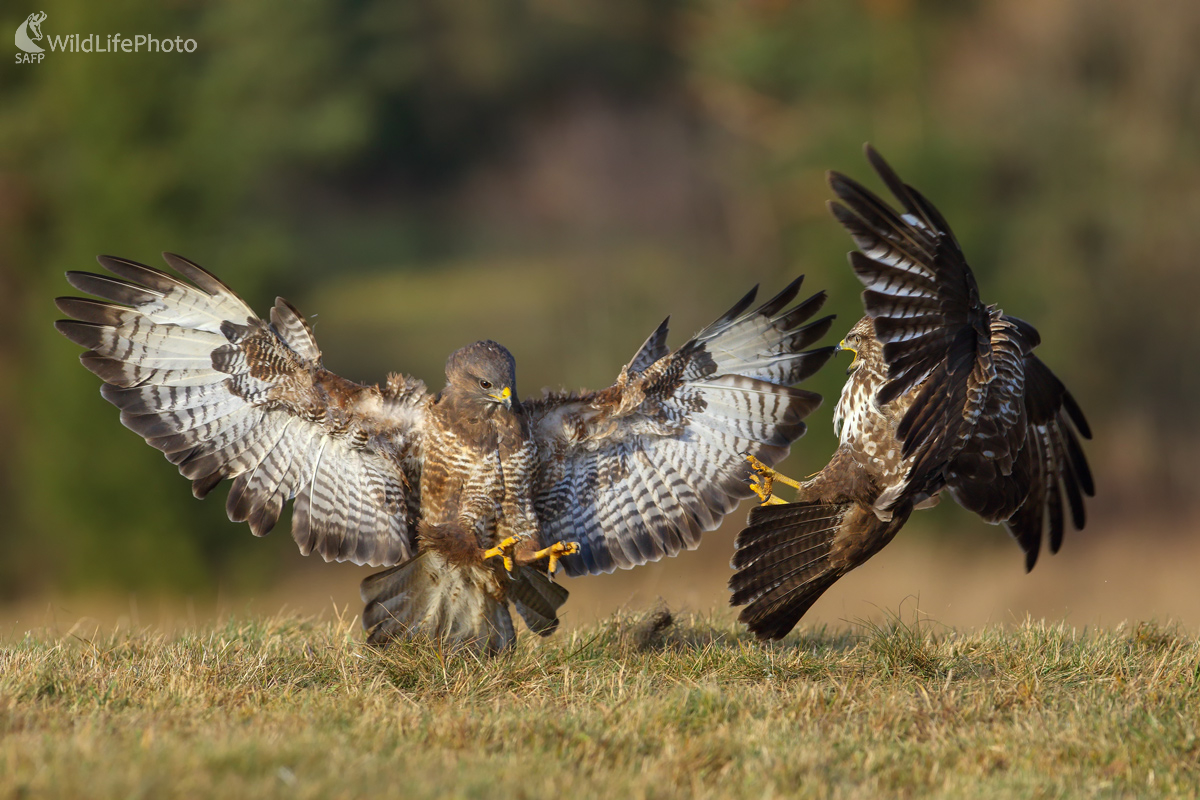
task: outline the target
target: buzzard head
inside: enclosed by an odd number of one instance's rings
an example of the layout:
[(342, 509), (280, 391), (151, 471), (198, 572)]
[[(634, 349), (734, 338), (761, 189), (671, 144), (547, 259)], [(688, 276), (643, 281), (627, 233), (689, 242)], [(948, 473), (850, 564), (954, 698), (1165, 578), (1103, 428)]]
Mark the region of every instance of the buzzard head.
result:
[(881, 347), (875, 335), (873, 320), (869, 317), (863, 317), (846, 335), (834, 350), (838, 352), (845, 350), (855, 355), (847, 370), (848, 375), (854, 373), (864, 362), (872, 365), (873, 371), (877, 371), (882, 364)]
[(487, 415), (499, 408), (509, 410), (519, 405), (516, 393), (515, 361), (509, 350), (491, 340), (477, 342), (455, 352), (449, 357), (446, 367), (446, 388), (442, 394), (453, 399), (456, 404), (463, 404)]

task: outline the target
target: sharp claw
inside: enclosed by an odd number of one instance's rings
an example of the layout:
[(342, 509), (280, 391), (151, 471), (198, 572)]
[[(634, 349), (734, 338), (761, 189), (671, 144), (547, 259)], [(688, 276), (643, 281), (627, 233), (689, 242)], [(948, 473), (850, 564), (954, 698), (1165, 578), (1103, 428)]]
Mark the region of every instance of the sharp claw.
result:
[(580, 546), (574, 542), (558, 543), (550, 548), (558, 552), (552, 552), (549, 558), (548, 571), (551, 576), (556, 573), (559, 559), (564, 556), (576, 554), (580, 551)]
[(496, 557), (502, 558), (504, 566), (507, 572), (511, 573), (514, 569), (513, 552), (518, 541), (517, 537), (508, 537), (500, 542), (495, 546), (485, 551), (482, 556), (484, 560)]
[(801, 484), (769, 467), (754, 456), (748, 454), (746, 458), (754, 471), (750, 476), (750, 487), (759, 498), (763, 505), (786, 503), (787, 501), (780, 499), (772, 494), (774, 483), (778, 481), (797, 490), (803, 490)]
[(547, 571), (552, 577), (557, 571), (558, 562), (562, 557), (578, 553), (580, 548), (577, 542), (557, 542), (546, 548), (532, 554), (529, 559), (532, 563), (546, 557), (548, 561)]
[(770, 504), (772, 497), (772, 490), (774, 479), (774, 472), (753, 455), (747, 455), (746, 457), (754, 471), (750, 477), (750, 487), (759, 498), (762, 505)]

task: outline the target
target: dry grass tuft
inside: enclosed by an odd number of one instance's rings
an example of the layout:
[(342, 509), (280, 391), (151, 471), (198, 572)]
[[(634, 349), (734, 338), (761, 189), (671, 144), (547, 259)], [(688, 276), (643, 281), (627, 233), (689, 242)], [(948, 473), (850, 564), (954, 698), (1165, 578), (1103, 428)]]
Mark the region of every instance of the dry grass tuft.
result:
[(740, 630), (702, 618), (679, 618), (664, 607), (646, 616), (620, 615), (567, 636), (522, 638), (514, 652), (489, 661), (410, 644), (377, 651), (362, 645), (356, 620), (323, 621), (299, 617), (230, 620), (215, 627), (167, 637), (148, 631), (116, 633), (89, 639), (40, 631), (0, 650), (0, 798), (48, 795), (102, 797), (242, 796), (299, 798), (402, 794), (407, 797), (647, 797), (1110, 796), (1194, 796), (1200, 789), (1200, 643), (1181, 630), (1144, 624), (1132, 630), (1090, 631), (1031, 621), (1015, 628), (961, 632), (900, 620), (853, 630), (805, 630), (778, 645), (760, 646)]

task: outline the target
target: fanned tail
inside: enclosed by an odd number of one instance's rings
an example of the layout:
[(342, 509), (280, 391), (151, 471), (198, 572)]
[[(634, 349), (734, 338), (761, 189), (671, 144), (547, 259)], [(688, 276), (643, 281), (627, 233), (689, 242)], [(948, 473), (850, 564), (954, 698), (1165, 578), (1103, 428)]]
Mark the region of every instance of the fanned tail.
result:
[(368, 642), (377, 646), (398, 638), (408, 639), (425, 638), (443, 641), (452, 648), (460, 647), (497, 654), (516, 639), (513, 623), (505, 601), (496, 597), (485, 588), (484, 567), (452, 564), (436, 550), (426, 550), (399, 565), (367, 577), (361, 584), (360, 593), (364, 603), (363, 626), (369, 633)]
[(758, 506), (751, 510), (748, 526), (737, 535), (731, 566), (736, 570), (729, 582), (732, 606), (746, 605), (738, 617), (760, 639), (778, 640), (787, 634), (814, 603), (844, 572), (833, 560), (835, 539), (854, 503), (835, 504), (806, 502), (781, 505)]
[[(506, 600), (498, 597), (488, 588), (494, 585), (492, 567), (479, 564), (456, 564), (434, 549), (427, 549), (402, 564), (367, 577), (361, 584), (360, 593), (364, 603), (363, 622), (370, 644), (381, 645), (393, 639), (429, 638), (442, 641), (454, 648), (461, 647), (496, 654), (514, 642), (515, 631)], [(508, 587), (507, 600), (512, 602), (531, 631), (543, 636), (551, 635), (560, 624), (556, 613), (568, 598), (568, 591), (533, 566), (518, 566)]]

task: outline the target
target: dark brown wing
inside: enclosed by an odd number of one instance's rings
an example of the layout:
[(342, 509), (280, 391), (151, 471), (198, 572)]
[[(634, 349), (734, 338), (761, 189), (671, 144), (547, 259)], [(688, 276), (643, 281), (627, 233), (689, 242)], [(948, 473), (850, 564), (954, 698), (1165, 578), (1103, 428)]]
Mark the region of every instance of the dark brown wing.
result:
[(747, 454), (773, 465), (785, 457), (791, 444), (805, 432), (804, 418), (820, 404), (819, 395), (790, 386), (810, 376), (828, 360), (833, 348), (805, 351), (828, 331), (832, 316), (809, 322), (825, 301), (823, 292), (789, 308), (800, 287), (800, 279), (762, 306), (752, 311), (753, 291), (726, 314), (672, 354), (662, 344), (666, 328), (661, 326), (609, 390), (578, 396), (555, 395), (524, 403), (539, 450), (539, 466), (535, 481), (535, 505), (544, 542), (578, 542), (582, 551), (563, 560), (569, 574), (597, 573), (635, 566), (696, 547), (703, 531), (711, 530), (749, 494)]
[(864, 303), (882, 344), (889, 379), (877, 397), (882, 404), (919, 386), (917, 397), (897, 428), (903, 454), (915, 456), (904, 491), (886, 492), (882, 499), (892, 503), (904, 493), (936, 492), (943, 481), (961, 504), (991, 522), (1007, 521), (1032, 567), (1046, 527), (1055, 552), (1062, 540), (1065, 500), (1077, 530), (1085, 523), (1083, 496), (1094, 493), (1090, 472), (1074, 431), (1090, 436), (1085, 418), (1058, 379), (1031, 353), (1041, 340), (1033, 326), (981, 304), (973, 275), (946, 221), (928, 201), (901, 180), (869, 145), (867, 158), (905, 209), (902, 215), (850, 178), (831, 172), (830, 183), (843, 203), (831, 203), (831, 211), (852, 235), (861, 252), (851, 254), (851, 263), (865, 286)]
[(1091, 438), (1090, 428), (1081, 410), (1059, 379), (1035, 356), (1029, 353), (1023, 361), (1024, 383), (1023, 416), (1027, 426), (1025, 443), (1010, 474), (991, 477), (994, 473), (976, 468), (972, 471), (959, 468), (959, 459), (979, 460), (978, 449), (973, 443), (953, 465), (948, 475), (948, 485), (957, 502), (994, 522), (1002, 521), (1025, 552), (1027, 571), (1036, 564), (1043, 538), (1048, 536), (1050, 552), (1055, 554), (1061, 546), (1068, 512), (1074, 529), (1083, 530), (1086, 520), (1084, 496), (1094, 496), (1094, 482), (1078, 437)]
[(869, 145), (866, 150), (869, 161), (905, 209), (902, 215), (856, 181), (834, 171), (829, 174), (830, 185), (842, 202), (830, 202), (830, 209), (861, 250), (850, 255), (851, 265), (866, 287), (862, 297), (867, 314), (874, 319), (889, 377), (876, 398), (881, 405), (925, 383), (897, 430), (905, 457), (918, 453), (912, 472), (915, 478), (938, 471), (959, 447), (966, 428), (956, 417), (976, 398), (978, 381), (990, 375), (990, 310), (981, 303), (975, 279), (945, 218), (918, 192), (904, 183)]
[(224, 478), (234, 478), (226, 506), (231, 520), (248, 522), (256, 535), (264, 535), (276, 524), (285, 502), (295, 497), (292, 533), (304, 554), (315, 551), (327, 559), (383, 566), (406, 558), (414, 550), (409, 515), (419, 462), (425, 391), (423, 384), (395, 376), (383, 390), (351, 383), (324, 370), (309, 326), (294, 308), (279, 298), (267, 322), (258, 318), (240, 298), (204, 269), (181, 257), (163, 254), (169, 264), (191, 283), (162, 271), (120, 258), (102, 257), (98, 261), (116, 277), (78, 272), (66, 274), (71, 286), (104, 299), (58, 298), (58, 309), (75, 319), (58, 321), (58, 330), (87, 349), (80, 361), (103, 380), (102, 395), (121, 410), (121, 421), (166, 455), (193, 484), (194, 495), (203, 497)]

